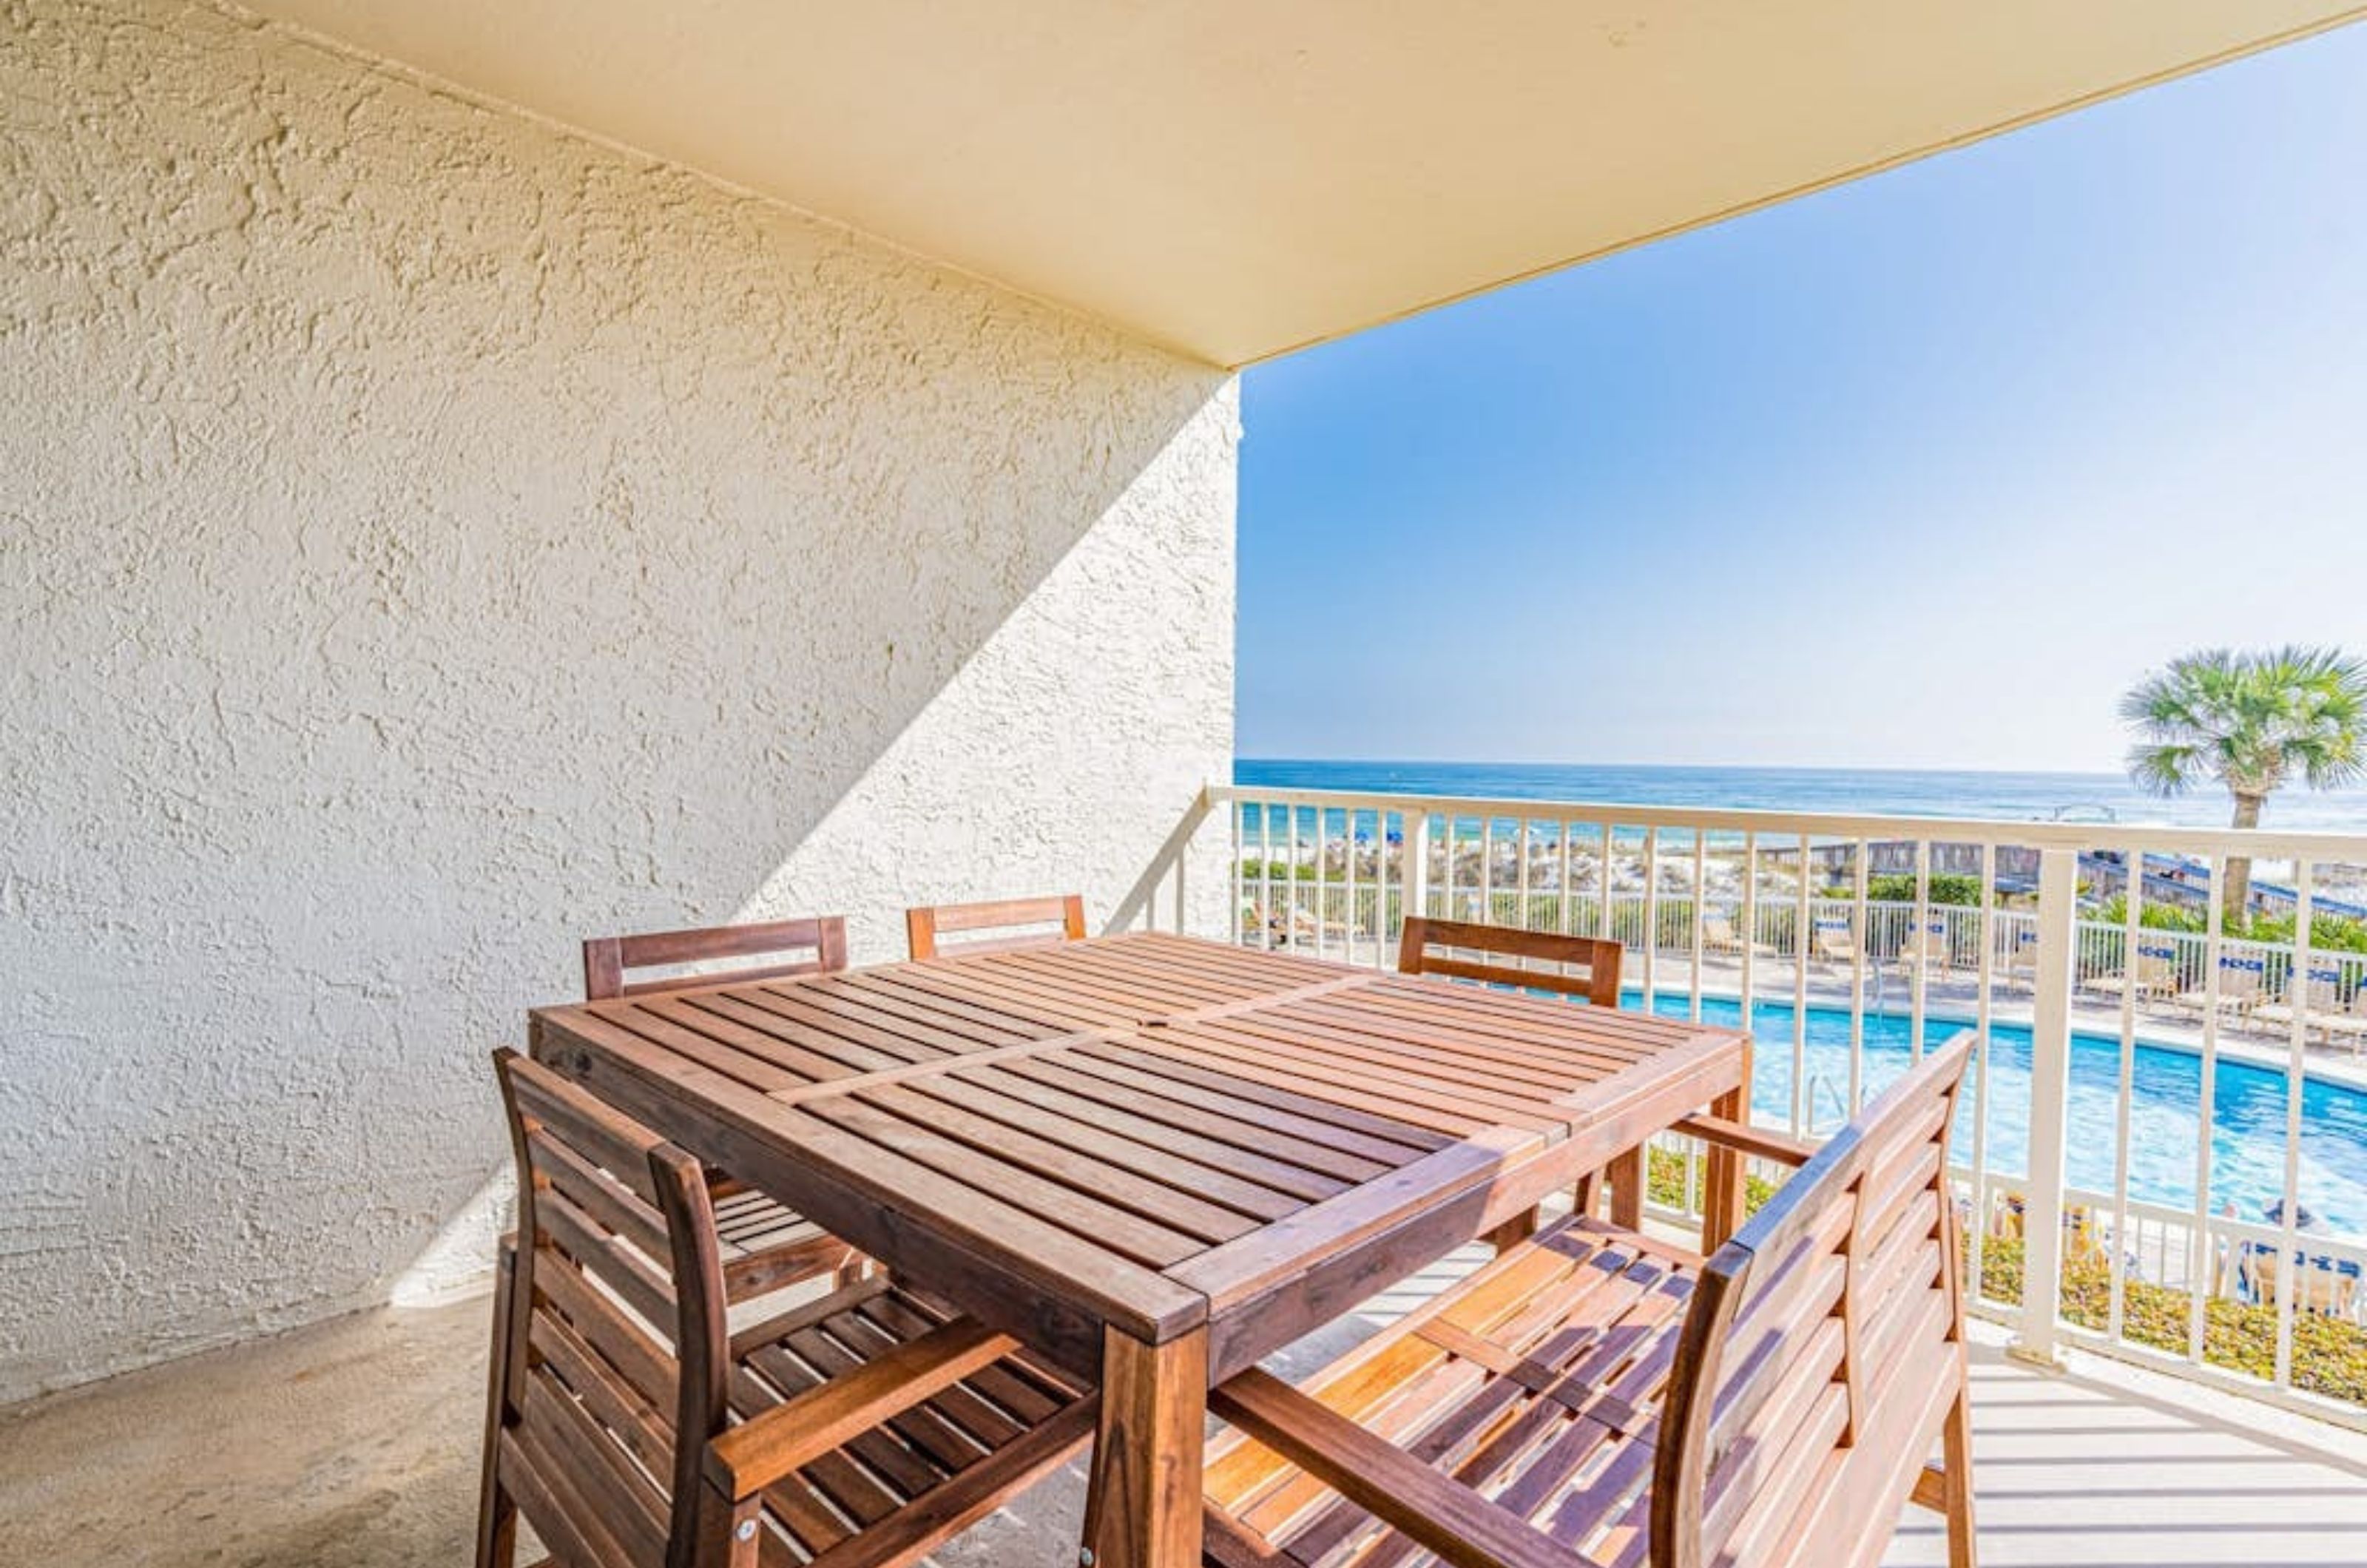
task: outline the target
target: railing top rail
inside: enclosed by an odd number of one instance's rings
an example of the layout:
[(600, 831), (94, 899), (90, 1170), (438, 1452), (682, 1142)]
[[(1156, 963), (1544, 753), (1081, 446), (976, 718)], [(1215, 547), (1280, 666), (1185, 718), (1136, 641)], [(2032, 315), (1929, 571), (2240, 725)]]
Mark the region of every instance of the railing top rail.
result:
[(1288, 803), (1310, 807), (1473, 817), (1560, 818), (1584, 824), (1851, 839), (1895, 839), (2074, 850), (2129, 848), (2187, 854), (2225, 854), (2271, 860), (2367, 862), (2367, 834), (1889, 815), (1858, 815), (1422, 794), (1372, 793), (1274, 786), (1209, 784), (1205, 793), (1211, 803)]

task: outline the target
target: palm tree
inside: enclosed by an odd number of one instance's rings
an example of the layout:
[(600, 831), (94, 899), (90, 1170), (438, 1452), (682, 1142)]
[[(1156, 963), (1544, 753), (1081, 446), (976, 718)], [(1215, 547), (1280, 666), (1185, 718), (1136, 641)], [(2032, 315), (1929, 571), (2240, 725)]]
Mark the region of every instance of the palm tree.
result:
[[(2143, 679), (2121, 702), (2121, 714), (2139, 737), (2128, 754), (2129, 774), (2141, 788), (2157, 795), (2174, 795), (2207, 779), (2225, 784), (2234, 799), (2233, 827), (2257, 828), (2268, 796), (2296, 776), (2312, 788), (2338, 788), (2367, 773), (2367, 664), (2332, 649), (2289, 647), (2259, 653), (2214, 649), (2185, 655)], [(2249, 897), (2250, 861), (2230, 857), (2222, 907), (2231, 926), (2244, 919)]]

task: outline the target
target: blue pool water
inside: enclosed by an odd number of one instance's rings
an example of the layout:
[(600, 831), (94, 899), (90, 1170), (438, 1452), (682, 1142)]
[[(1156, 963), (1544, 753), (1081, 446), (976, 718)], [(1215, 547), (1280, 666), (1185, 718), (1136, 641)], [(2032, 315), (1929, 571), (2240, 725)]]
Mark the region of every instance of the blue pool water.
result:
[[(2222, 1056), (2215, 1065), (2211, 1126), (2210, 1206), (2232, 1201), (2239, 1217), (2256, 1220), (2283, 1189), (2288, 1095), (2285, 1073)], [(2195, 1193), (2202, 1060), (2193, 1053), (2140, 1042), (2134, 1052), (2129, 1179), (2131, 1198), (2191, 1209)], [(2367, 1091), (2306, 1076), (2303, 1081), (2299, 1198), (2332, 1232), (2367, 1235)], [(2115, 1037), (2073, 1034), (2067, 1128), (2067, 1177), (2074, 1187), (2109, 1194), (2113, 1189), (2121, 1043)], [(1999, 1023), (1990, 1028), (1988, 1163), (1999, 1175), (2026, 1175), (2033, 1034), (2027, 1027)], [(1844, 1120), (1849, 1080), (1850, 1014), (1843, 1009), (1810, 1008), (1806, 1013), (1805, 1062), (1818, 1130), (1828, 1133)], [(1784, 1123), (1793, 1102), (1793, 1010), (1788, 1002), (1760, 1001), (1753, 1008), (1755, 1111), (1767, 1123)], [(1863, 1085), (1868, 1097), (1901, 1075), (1911, 1063), (1910, 1020), (1899, 1014), (1868, 1011), (1863, 1016)], [(1733, 1026), (1740, 1021), (1740, 1006), (1733, 999), (1704, 998), (1704, 1020)], [(1970, 1163), (1975, 1105), (1968, 1084), (1966, 1106), (1956, 1130), (1956, 1158)], [(1652, 1010), (1666, 1016), (1688, 1016), (1689, 998), (1663, 993)], [(1929, 1042), (1944, 1041), (1962, 1026), (1934, 1019), (1926, 1021)]]

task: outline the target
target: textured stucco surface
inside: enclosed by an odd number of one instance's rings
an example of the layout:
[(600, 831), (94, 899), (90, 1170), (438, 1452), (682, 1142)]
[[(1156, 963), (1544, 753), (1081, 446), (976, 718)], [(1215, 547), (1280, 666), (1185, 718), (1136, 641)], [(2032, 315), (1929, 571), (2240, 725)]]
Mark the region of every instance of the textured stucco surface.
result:
[(903, 902), (1079, 886), (1102, 918), (1222, 914), (1215, 875), (1146, 885), (1199, 784), (1229, 760), (1235, 396), (1228, 378), (788, 211), (450, 97), (208, 6), (0, 0), (0, 1398), (58, 1385), (379, 1299), (483, 1189), (502, 1153), (483, 1052), (575, 984), (572, 943), (584, 933), (815, 909), (852, 914), (858, 958), (890, 956)]

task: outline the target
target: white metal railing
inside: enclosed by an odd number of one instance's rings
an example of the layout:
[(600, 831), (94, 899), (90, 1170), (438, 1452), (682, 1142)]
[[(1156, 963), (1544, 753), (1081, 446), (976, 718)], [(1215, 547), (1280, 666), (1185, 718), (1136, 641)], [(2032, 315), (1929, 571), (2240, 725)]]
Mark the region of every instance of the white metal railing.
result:
[[(1975, 1309), (2015, 1325), (2017, 1353), (2045, 1361), (2074, 1342), (2367, 1428), (2367, 931), (2340, 911), (2367, 903), (2367, 836), (1777, 813), (1215, 786), (1208, 797), (1231, 821), (1231, 940), (1386, 967), (1407, 912), (1615, 938), (1626, 945), (1627, 1003), (1697, 1019), (1749, 1020), (1757, 1043), (1754, 1115), (1801, 1135), (1827, 1135), (1932, 1041), (1971, 1028), (1978, 1042), (1956, 1154)], [(2152, 900), (2124, 873), (2148, 854), (2178, 856), (2193, 884), (2222, 886), (2230, 857), (2248, 857), (2292, 889), (2288, 929), (2237, 935), (2203, 890)], [(1668, 1218), (1690, 1218), (1698, 1201), (1699, 1151), (1669, 1138), (1653, 1153), (1653, 1202)]]

